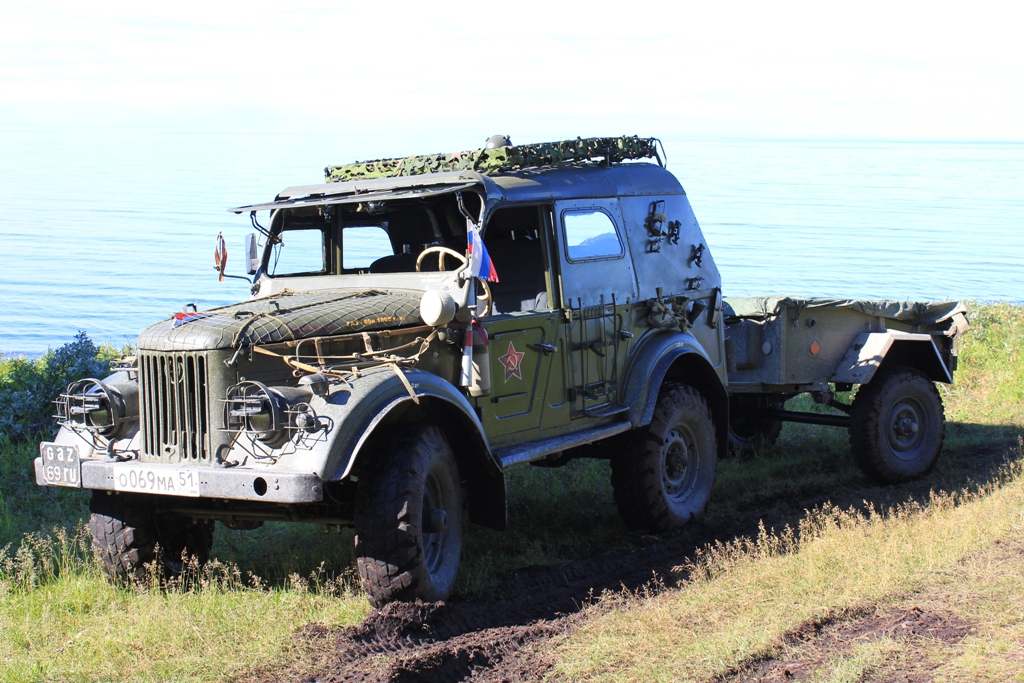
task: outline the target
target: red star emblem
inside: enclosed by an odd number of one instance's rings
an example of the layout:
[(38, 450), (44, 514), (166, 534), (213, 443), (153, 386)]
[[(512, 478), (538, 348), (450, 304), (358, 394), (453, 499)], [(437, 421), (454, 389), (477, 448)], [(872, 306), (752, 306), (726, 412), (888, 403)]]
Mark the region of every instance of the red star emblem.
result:
[(508, 351), (504, 356), (499, 358), (500, 363), (504, 366), (505, 370), (504, 382), (507, 382), (510, 378), (515, 377), (521, 380), (523, 379), (522, 372), (521, 363), (525, 353), (516, 351), (514, 344), (510, 341)]

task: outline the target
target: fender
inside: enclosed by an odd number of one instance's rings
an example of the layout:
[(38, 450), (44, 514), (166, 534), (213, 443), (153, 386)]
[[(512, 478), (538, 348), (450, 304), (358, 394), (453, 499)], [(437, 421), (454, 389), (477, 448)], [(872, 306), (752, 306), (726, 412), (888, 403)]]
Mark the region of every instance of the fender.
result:
[(335, 438), (325, 473), (325, 480), (336, 481), (349, 477), (358, 460), (374, 455), (365, 449), (370, 436), (378, 429), (403, 420), (435, 423), (445, 432), (464, 478), (472, 483), (468, 488), (471, 521), (502, 530), (506, 524), (506, 491), (503, 469), (491, 450), (479, 419), (466, 398), (456, 387), (434, 374), (417, 370), (408, 370), (404, 373), (420, 403), (415, 402), (405, 385), (391, 369), (366, 373), (349, 384), (350, 390), (336, 389), (329, 397), (328, 402), (344, 410), (344, 418), (336, 421), (342, 431)]
[(631, 365), (625, 382), (624, 403), (631, 406), (630, 419), (634, 429), (650, 423), (656, 406), (659, 389), (675, 361), (688, 354), (695, 354), (711, 372), (716, 374), (709, 358), (698, 339), (689, 333), (668, 332), (652, 334), (635, 347), (635, 357)]
[(728, 397), (723, 379), (712, 363), (699, 340), (688, 332), (663, 332), (652, 334), (638, 345), (625, 382), (625, 403), (632, 406), (629, 416), (634, 429), (649, 424), (652, 420), (661, 385), (668, 379), (692, 385), (703, 394), (715, 419), (719, 458), (727, 455), (729, 412)]
[(910, 333), (890, 330), (883, 332), (861, 333), (856, 338), (830, 380), (836, 382), (855, 384), (868, 384), (883, 364), (905, 365), (919, 369), (935, 382), (952, 383), (950, 368), (945, 363), (932, 335), (919, 333)]

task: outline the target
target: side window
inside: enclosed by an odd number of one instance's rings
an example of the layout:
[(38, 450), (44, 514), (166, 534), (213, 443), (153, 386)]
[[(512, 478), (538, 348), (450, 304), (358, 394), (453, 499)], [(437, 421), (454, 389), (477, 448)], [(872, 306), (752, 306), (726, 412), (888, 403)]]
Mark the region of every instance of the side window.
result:
[(342, 266), (344, 270), (361, 269), (367, 269), (375, 261), (381, 258), (394, 255), (391, 242), (385, 227), (377, 225), (371, 226), (353, 226), (345, 227), (342, 232)]
[(325, 262), (324, 233), (320, 228), (306, 228), (287, 230), (281, 233), (279, 243), (274, 246), (268, 269), (271, 276), (324, 273), (326, 271)]
[(601, 258), (620, 257), (623, 253), (623, 249), (611, 217), (603, 211), (595, 209), (567, 210), (562, 215), (568, 260), (573, 261)]

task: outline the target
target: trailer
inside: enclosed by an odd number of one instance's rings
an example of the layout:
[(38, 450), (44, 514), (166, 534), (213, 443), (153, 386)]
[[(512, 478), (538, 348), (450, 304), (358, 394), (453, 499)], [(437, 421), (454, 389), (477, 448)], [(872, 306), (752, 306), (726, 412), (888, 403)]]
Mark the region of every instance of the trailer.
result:
[[(773, 445), (784, 421), (848, 428), (854, 455), (866, 473), (880, 482), (893, 483), (923, 475), (933, 466), (942, 442), (944, 425), (942, 403), (934, 383), (952, 384), (960, 338), (969, 326), (962, 302), (910, 302), (773, 296), (725, 299), (726, 351), (730, 405), (730, 446), (734, 451), (749, 452)], [(787, 399), (806, 393), (833, 412), (798, 412), (784, 409)], [(850, 392), (860, 386), (852, 405), (839, 400), (836, 395)]]

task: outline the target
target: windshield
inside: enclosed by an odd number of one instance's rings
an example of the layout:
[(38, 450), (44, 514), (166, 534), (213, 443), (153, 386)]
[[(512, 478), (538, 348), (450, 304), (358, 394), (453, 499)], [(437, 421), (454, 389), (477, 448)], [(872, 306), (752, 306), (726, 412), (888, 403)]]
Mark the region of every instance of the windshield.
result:
[(379, 260), (394, 255), (393, 248), (388, 233), (388, 222), (382, 222), (374, 225), (356, 226), (345, 226), (342, 230), (341, 236), (342, 252), (342, 264), (343, 270), (369, 270), (372, 265)]
[[(282, 208), (273, 213), (262, 262), (263, 272), (271, 278), (335, 275), (355, 275), (452, 270), (463, 264), (460, 259), (450, 255), (439, 258), (436, 252), (449, 250), (461, 255), (466, 251), (466, 220), (459, 210), (455, 192), (425, 198), (403, 199), (387, 202), (370, 202)], [(464, 205), (471, 215), (479, 215), (480, 197), (473, 192), (462, 192)]]

